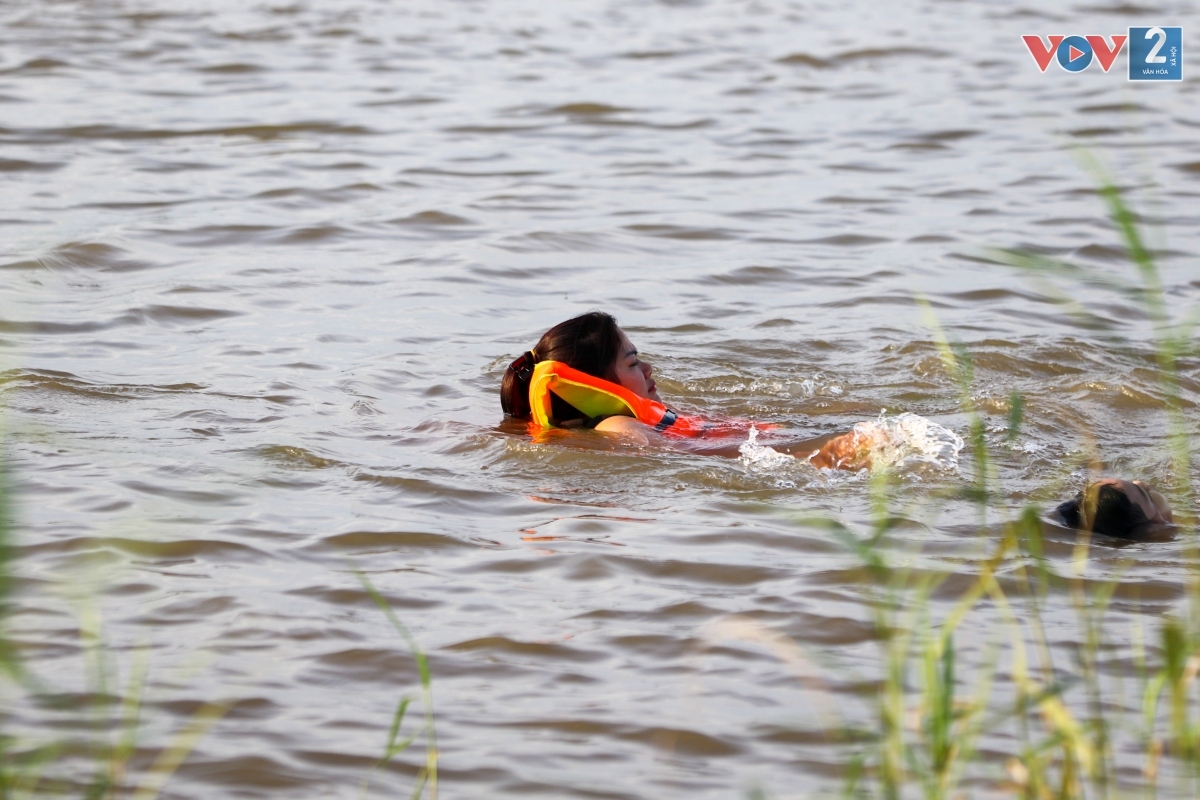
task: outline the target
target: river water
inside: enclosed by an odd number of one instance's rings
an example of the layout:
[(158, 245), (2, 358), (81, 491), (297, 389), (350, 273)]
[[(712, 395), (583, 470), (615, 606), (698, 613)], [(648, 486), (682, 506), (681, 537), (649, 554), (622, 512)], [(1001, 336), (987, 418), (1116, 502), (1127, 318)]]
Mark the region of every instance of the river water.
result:
[[(1123, 55), (1110, 72), (1037, 71), (1021, 34), (1122, 33), (1131, 25), (1188, 25), (1195, 7), (955, 3), (644, 2), (175, 2), (4, 3), (0, 71), (0, 326), (6, 435), (17, 504), (18, 593), (10, 626), (36, 674), (68, 693), (86, 687), (79, 617), (95, 616), (122, 682), (139, 647), (150, 648), (140, 763), (146, 763), (206, 700), (232, 704), (171, 780), (171, 797), (353, 797), (383, 746), (396, 701), (419, 690), (412, 656), (355, 577), (365, 572), (430, 656), (443, 797), (729, 798), (759, 787), (781, 798), (836, 789), (854, 749), (827, 733), (841, 725), (869, 725), (878, 654), (859, 560), (811, 518), (832, 517), (865, 534), (872, 518), (867, 477), (615, 444), (592, 432), (540, 443), (501, 419), (497, 390), (504, 366), (552, 324), (592, 307), (613, 312), (655, 370), (661, 393), (682, 409), (746, 416), (814, 435), (909, 411), (967, 436), (967, 419), (920, 300), (975, 360), (971, 398), (982, 411), (1004, 491), (988, 511), (995, 521), (1027, 502), (1050, 503), (1077, 490), (1092, 459), (1111, 472), (1173, 486), (1148, 321), (1086, 158), (1095, 158), (1129, 194), (1155, 247), (1173, 315), (1200, 301), (1200, 116), (1196, 81), (1130, 84)], [(901, 475), (890, 559), (972, 575), (992, 544), (975, 505), (946, 497), (975, 473), (967, 450), (957, 469)], [(1177, 608), (1183, 593), (1182, 542), (1115, 547), (1098, 541), (1087, 568), (1100, 577), (1124, 569), (1109, 627), (1119, 641)], [(991, 248), (1020, 248), (1082, 265), (1085, 277), (1052, 286), (994, 261)], [(80, 728), (71, 709), (15, 715), (33, 741)], [(390, 794), (407, 792), (424, 758), (417, 745), (374, 778)], [(1081, 635), (1066, 608), (1048, 625), (1065, 661)], [(1194, 427), (1200, 391), (1194, 358), (1183, 361), (1183, 409)], [(993, 621), (985, 612), (959, 636), (963, 649), (983, 648)], [(1008, 441), (1008, 398), (1024, 393), (1026, 424)], [(996, 731), (989, 747), (1011, 747), (1011, 732)]]

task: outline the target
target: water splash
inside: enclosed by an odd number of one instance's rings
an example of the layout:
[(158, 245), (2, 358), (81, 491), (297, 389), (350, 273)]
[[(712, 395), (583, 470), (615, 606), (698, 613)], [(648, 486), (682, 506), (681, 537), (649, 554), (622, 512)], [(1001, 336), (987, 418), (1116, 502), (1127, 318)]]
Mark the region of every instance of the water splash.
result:
[(902, 474), (918, 473), (930, 470), (941, 472), (952, 472), (958, 470), (958, 456), (964, 445), (962, 437), (947, 428), (921, 416), (908, 412), (889, 418), (882, 411), (876, 420), (857, 423), (852, 430), (872, 442), (870, 454), (873, 469), (885, 468)]
[[(886, 469), (912, 478), (929, 472), (950, 473), (958, 470), (958, 456), (964, 445), (962, 438), (948, 428), (915, 414), (905, 413), (889, 418), (882, 411), (877, 419), (857, 423), (852, 430), (869, 450), (872, 470)], [(788, 469), (802, 462), (793, 457), (758, 442), (758, 430), (751, 426), (746, 442), (739, 447), (740, 462), (748, 471), (774, 473)]]
[(769, 472), (795, 464), (796, 460), (793, 456), (779, 452), (770, 447), (757, 443), (758, 432), (757, 427), (751, 426), (748, 432), (748, 440), (739, 447), (739, 462), (750, 471), (761, 472)]

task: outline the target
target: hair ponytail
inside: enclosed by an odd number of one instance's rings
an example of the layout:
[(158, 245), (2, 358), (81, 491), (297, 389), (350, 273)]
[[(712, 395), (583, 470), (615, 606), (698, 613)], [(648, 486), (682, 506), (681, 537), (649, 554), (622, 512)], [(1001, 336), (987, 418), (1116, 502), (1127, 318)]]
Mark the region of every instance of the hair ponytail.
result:
[(501, 402), (504, 414), (519, 418), (525, 418), (530, 416), (531, 410), (529, 404), (529, 389), (536, 358), (532, 351), (526, 351), (509, 365), (502, 380), (501, 391)]
[[(517, 418), (526, 418), (530, 416), (529, 394), (530, 382), (535, 364), (542, 361), (559, 361), (595, 377), (606, 379), (612, 379), (620, 350), (621, 334), (614, 316), (598, 311), (592, 311), (560, 323), (545, 333), (532, 351), (527, 351), (513, 361), (505, 371), (500, 390), (502, 408), (505, 414)], [(565, 419), (571, 408), (555, 396), (556, 418)], [(559, 412), (559, 405), (567, 407)]]

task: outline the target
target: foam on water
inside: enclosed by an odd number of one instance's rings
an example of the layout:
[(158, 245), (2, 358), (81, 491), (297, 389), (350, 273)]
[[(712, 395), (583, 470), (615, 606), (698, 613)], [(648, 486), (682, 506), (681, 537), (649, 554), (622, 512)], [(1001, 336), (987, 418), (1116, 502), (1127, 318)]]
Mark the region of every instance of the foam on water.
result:
[(770, 447), (757, 443), (758, 431), (753, 425), (748, 432), (748, 440), (739, 447), (740, 463), (751, 471), (773, 471), (793, 465), (797, 461), (793, 456), (779, 452)]

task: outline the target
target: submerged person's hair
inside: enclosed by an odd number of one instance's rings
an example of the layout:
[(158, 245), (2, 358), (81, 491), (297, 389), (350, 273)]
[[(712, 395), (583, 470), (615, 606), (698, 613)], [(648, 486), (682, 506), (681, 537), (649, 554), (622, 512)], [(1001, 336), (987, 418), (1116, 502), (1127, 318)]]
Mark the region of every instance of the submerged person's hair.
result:
[[(528, 418), (531, 412), (529, 404), (529, 390), (534, 364), (544, 361), (557, 361), (597, 378), (612, 380), (620, 350), (621, 334), (615, 318), (607, 313), (592, 311), (560, 323), (545, 333), (534, 348), (516, 359), (505, 372), (500, 391), (502, 408), (505, 414), (517, 418)], [(556, 419), (580, 418), (581, 414), (556, 396), (552, 396)]]
[(1080, 492), (1072, 499), (1058, 506), (1056, 510), (1069, 527), (1087, 530), (1119, 538), (1130, 539), (1139, 538), (1147, 533), (1151, 524), (1142, 508), (1130, 499), (1126, 493), (1116, 486), (1102, 485), (1097, 487), (1091, 487)]

